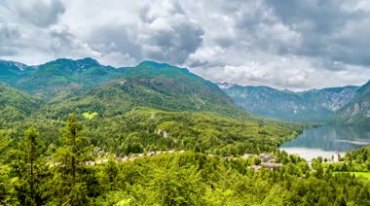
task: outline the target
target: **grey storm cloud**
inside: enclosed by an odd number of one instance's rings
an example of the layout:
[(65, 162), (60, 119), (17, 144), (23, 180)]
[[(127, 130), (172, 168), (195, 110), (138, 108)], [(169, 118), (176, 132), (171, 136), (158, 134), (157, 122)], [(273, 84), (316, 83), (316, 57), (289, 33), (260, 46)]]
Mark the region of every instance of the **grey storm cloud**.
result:
[[(176, 1), (165, 10), (159, 5), (157, 0), (157, 2), (144, 6), (140, 11), (140, 15), (142, 22), (142, 29), (140, 34), (140, 40), (144, 48), (143, 53), (149, 58), (161, 61), (166, 61), (170, 63), (183, 64), (191, 53), (195, 52), (202, 43), (203, 30), (196, 24), (190, 21), (188, 16), (178, 2)], [(161, 10), (161, 13), (156, 11)]]
[(177, 24), (167, 30), (158, 29), (150, 30), (143, 34), (143, 44), (145, 55), (149, 58), (161, 61), (166, 61), (170, 63), (183, 64), (191, 53), (195, 52), (200, 45), (202, 41), (202, 37), (203, 31), (197, 27), (190, 24)]
[(18, 30), (15, 28), (11, 28), (13, 27), (6, 24), (0, 22), (0, 45), (1, 45), (0, 49), (0, 53), (3, 54), (9, 55), (16, 54), (15, 50), (16, 44), (15, 46), (14, 38), (19, 38), (20, 34)]
[(87, 42), (91, 45), (92, 48), (103, 53), (111, 53), (117, 52), (121, 54), (125, 54), (129, 55), (133, 58), (139, 60), (141, 57), (141, 47), (137, 40), (137, 29), (134, 25), (116, 24), (112, 24), (110, 25), (103, 25), (96, 28), (90, 34)]
[(64, 6), (60, 0), (28, 0), (12, 1), (8, 0), (6, 6), (20, 18), (25, 21), (33, 24), (37, 26), (42, 27), (48, 26), (57, 22), (60, 15), (62, 15), (65, 11)]
[(134, 60), (139, 61), (145, 59), (149, 59), (166, 62), (173, 64), (181, 65), (188, 59), (189, 55), (197, 50), (201, 46), (203, 32), (200, 26), (195, 23), (190, 21), (188, 16), (183, 10), (179, 3), (176, 2), (164, 5), (160, 4), (161, 1), (153, 1), (138, 8), (138, 17), (136, 24), (131, 22), (127, 23), (118, 21), (96, 26), (88, 36), (88, 44), (95, 50), (105, 55), (111, 53), (125, 55)]
[(351, 84), (361, 84), (370, 78), (370, 37), (370, 2), (363, 0), (338, 1), (334, 0), (288, 0), (284, 1), (264, 0), (209, 0), (199, 1), (177, 0), (145, 0), (141, 1), (119, 0), (22, 0), (18, 1), (6, 0), (0, 2), (0, 58), (14, 60), (30, 64), (36, 64), (62, 57), (77, 58), (88, 56), (98, 59), (102, 63), (117, 66), (125, 66), (134, 65), (146, 59), (159, 61), (185, 67), (207, 79), (217, 82), (226, 82), (247, 85), (264, 85), (297, 90)]
[(350, 8), (362, 1), (353, 1), (317, 0), (314, 1), (306, 0), (299, 1), (289, 0), (283, 3), (272, 0), (267, 1), (285, 24), (292, 25), (296, 31), (302, 34), (302, 47), (296, 52), (303, 55), (318, 56), (332, 59), (333, 61), (370, 66), (370, 59), (368, 54), (370, 50), (370, 40), (368, 37), (370, 34), (370, 14), (368, 5), (358, 5), (358, 8)]

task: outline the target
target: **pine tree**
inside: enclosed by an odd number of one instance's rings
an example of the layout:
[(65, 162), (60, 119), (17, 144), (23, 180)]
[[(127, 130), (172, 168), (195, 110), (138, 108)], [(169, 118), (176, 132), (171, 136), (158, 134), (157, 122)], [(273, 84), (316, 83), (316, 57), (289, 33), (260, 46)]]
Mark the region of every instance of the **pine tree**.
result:
[(82, 144), (84, 139), (80, 135), (80, 133), (82, 129), (81, 125), (78, 122), (76, 117), (73, 113), (69, 118), (65, 128), (63, 132), (63, 140), (64, 144), (68, 151), (70, 156), (70, 160), (66, 165), (68, 169), (66, 171), (66, 175), (68, 175), (73, 178), (72, 179), (72, 184), (74, 184), (76, 180), (76, 178), (77, 168), (80, 162), (81, 156)]
[(17, 186), (18, 198), (21, 204), (28, 205), (42, 205), (45, 200), (42, 193), (43, 193), (42, 185), (45, 177), (47, 177), (48, 171), (47, 165), (45, 163), (45, 159), (43, 155), (44, 145), (40, 138), (40, 133), (33, 127), (31, 127), (25, 131), (25, 138), (20, 142), (19, 155), (19, 160), (14, 160), (18, 162), (17, 170), (20, 178), (19, 183)]
[(82, 127), (78, 121), (75, 114), (71, 114), (63, 131), (62, 140), (63, 146), (59, 148), (56, 154), (56, 160), (55, 164), (57, 169), (57, 173), (56, 181), (58, 185), (58, 189), (57, 187), (54, 195), (60, 196), (57, 200), (58, 204), (67, 205), (85, 205), (87, 202), (87, 190), (86, 184), (83, 177), (85, 172), (85, 163), (88, 159), (89, 151), (90, 147), (88, 147), (86, 139), (81, 135)]
[(11, 177), (10, 178), (11, 171), (11, 167), (8, 165), (4, 164), (4, 160), (9, 157), (7, 157), (8, 153), (7, 154), (8, 145), (9, 145), (11, 141), (9, 137), (4, 132), (0, 130), (0, 205), (18, 205), (18, 203), (16, 199), (16, 195), (14, 191), (14, 184), (12, 184)]
[(36, 204), (35, 197), (35, 168), (36, 160), (41, 156), (40, 151), (39, 144), (40, 146), (39, 139), (39, 134), (35, 128), (31, 127), (25, 133), (26, 139), (26, 143), (25, 147), (26, 151), (26, 161), (28, 165), (29, 169), (29, 177), (27, 182), (28, 182), (30, 190), (30, 197), (31, 201), (29, 201), (33, 204)]
[(117, 163), (112, 159), (110, 159), (104, 167), (104, 172), (107, 179), (107, 183), (109, 190), (112, 191), (115, 189), (116, 182), (117, 176), (118, 178), (119, 169)]

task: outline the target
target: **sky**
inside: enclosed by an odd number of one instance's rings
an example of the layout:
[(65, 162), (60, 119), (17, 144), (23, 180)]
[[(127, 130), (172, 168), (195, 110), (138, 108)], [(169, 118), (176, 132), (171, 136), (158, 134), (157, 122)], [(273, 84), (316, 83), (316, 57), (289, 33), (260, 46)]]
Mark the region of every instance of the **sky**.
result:
[(17, 61), (31, 65), (40, 64), (58, 58), (70, 58), (75, 59), (90, 57), (97, 59), (100, 63), (118, 67), (135, 65), (144, 60), (153, 60), (187, 68), (206, 79), (216, 82), (224, 82), (243, 85), (265, 85), (281, 89), (300, 90), (348, 85), (361, 85), (370, 79), (370, 1), (366, 0), (278, 0), (143, 0), (139, 1), (125, 0), (0, 0), (0, 59)]

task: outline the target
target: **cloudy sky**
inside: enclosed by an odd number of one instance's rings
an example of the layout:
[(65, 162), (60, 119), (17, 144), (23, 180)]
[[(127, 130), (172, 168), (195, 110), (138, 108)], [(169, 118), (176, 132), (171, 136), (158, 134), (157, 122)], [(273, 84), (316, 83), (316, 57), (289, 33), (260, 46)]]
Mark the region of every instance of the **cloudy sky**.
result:
[(364, 0), (286, 0), (282, 1), (272, 0), (146, 0), (139, 1), (125, 0), (0, 0), (0, 59), (19, 61), (28, 64), (38, 64), (58, 58), (71, 58), (75, 59), (89, 56), (98, 60), (103, 64), (118, 66), (128, 66), (135, 65), (146, 59), (159, 61), (185, 67), (209, 80), (220, 82), (236, 83), (244, 85), (266, 85), (284, 89), (300, 90), (352, 84), (359, 85), (370, 79), (370, 1)]

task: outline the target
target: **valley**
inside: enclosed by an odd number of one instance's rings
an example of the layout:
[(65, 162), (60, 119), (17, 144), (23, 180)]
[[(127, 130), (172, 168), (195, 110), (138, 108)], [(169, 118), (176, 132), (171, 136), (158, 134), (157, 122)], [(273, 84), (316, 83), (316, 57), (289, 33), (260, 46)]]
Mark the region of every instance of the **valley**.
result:
[(370, 121), (368, 103), (370, 81), (361, 87), (349, 86), (333, 88), (317, 89), (300, 92), (294, 92), (287, 90), (278, 90), (273, 88), (262, 86), (244, 86), (225, 84), (219, 84), (219, 87), (232, 98), (237, 105), (243, 108), (248, 112), (253, 114), (275, 119), (286, 121), (308, 123), (314, 124), (319, 127), (306, 129), (294, 140), (284, 143), (280, 148), (290, 154), (297, 154), (309, 161), (315, 158), (322, 157), (330, 160), (334, 160), (338, 161), (338, 156), (343, 156), (348, 151), (370, 145)]
[[(305, 205), (334, 203), (338, 205), (344, 201), (354, 205), (367, 205), (370, 193), (369, 182), (362, 178), (369, 172), (368, 131), (350, 127), (360, 119), (363, 123), (361, 127), (367, 129), (367, 116), (361, 116), (366, 109), (367, 86), (335, 88), (296, 94), (265, 88), (222, 87), (195, 74), (186, 69), (146, 60), (134, 67), (117, 68), (102, 65), (93, 58), (76, 59), (60, 59), (36, 66), (0, 61), (0, 149), (1, 153), (0, 168), (0, 205), (246, 205)], [(326, 122), (349, 126), (336, 128), (327, 126), (311, 128)], [(341, 120), (342, 113), (356, 116), (349, 122)], [(309, 148), (309, 158), (290, 150), (306, 151), (302, 147)], [(324, 191), (335, 191), (335, 195), (324, 196), (316, 195)], [(336, 161), (330, 161), (333, 152), (340, 153), (340, 157), (336, 156)], [(314, 150), (331, 152), (329, 156)], [(290, 114), (282, 119), (279, 114)], [(297, 112), (290, 113), (292, 108), (296, 108)]]

